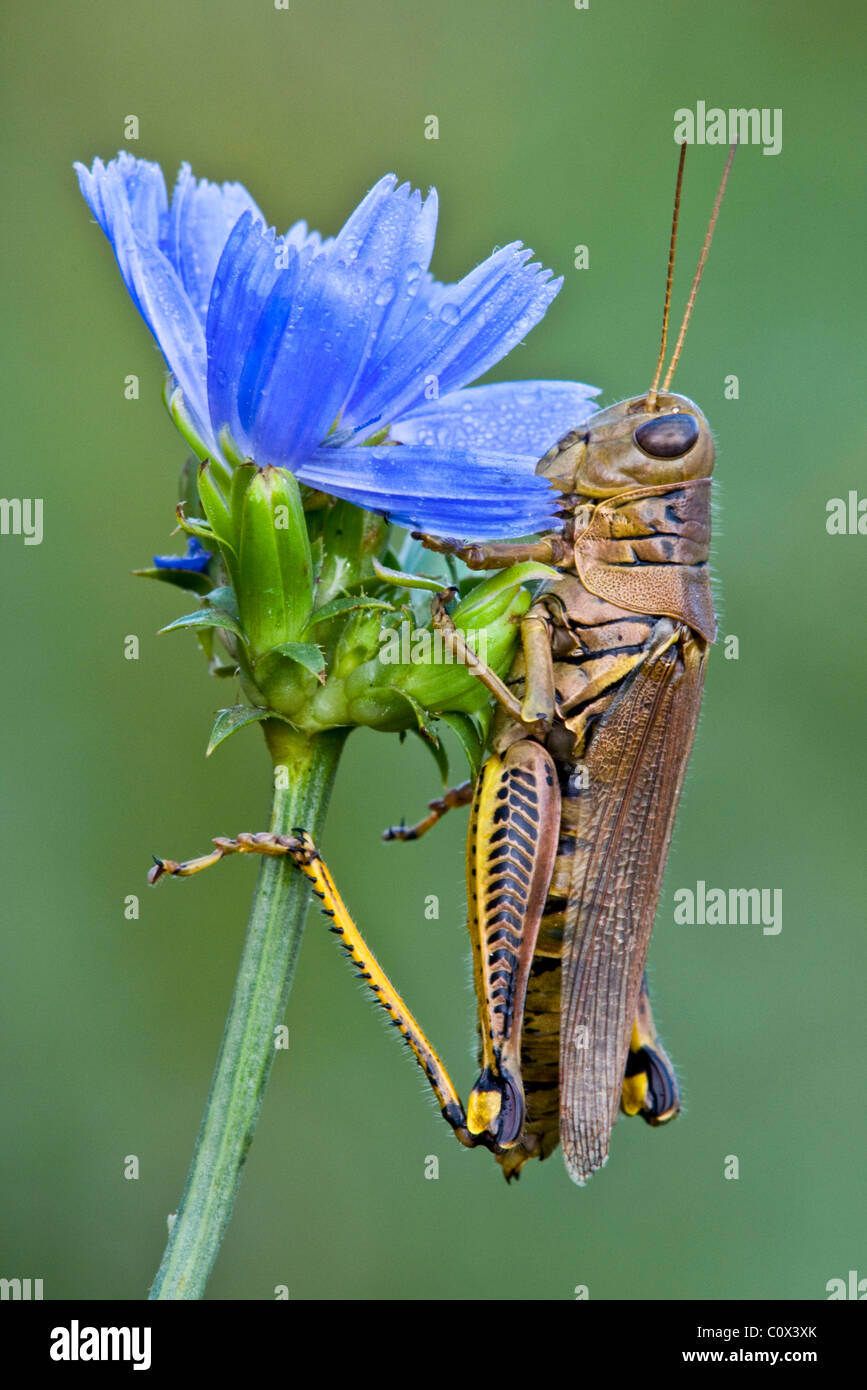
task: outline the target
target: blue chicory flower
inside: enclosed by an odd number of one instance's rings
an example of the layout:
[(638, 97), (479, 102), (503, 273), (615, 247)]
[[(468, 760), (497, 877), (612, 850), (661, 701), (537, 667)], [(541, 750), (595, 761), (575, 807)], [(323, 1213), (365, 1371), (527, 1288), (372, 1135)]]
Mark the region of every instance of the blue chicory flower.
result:
[(480, 539), (528, 534), (552, 524), (557, 494), (533, 472), (537, 460), (562, 434), (592, 414), (597, 388), (559, 381), (527, 381), (466, 389), (514, 347), (541, 318), (561, 286), (518, 242), (499, 249), (456, 284), (440, 284), (429, 272), (437, 218), (436, 192), (425, 198), (388, 174), (364, 198), (335, 238), (324, 240), (301, 221), (278, 237), (241, 184), (197, 181), (183, 164), (170, 202), (160, 166), (122, 153), (108, 164), (76, 165), (82, 192), (113, 247), (125, 284), (162, 352), (183, 400), (183, 418), (202, 455), (230, 462), (239, 456), (291, 470), (301, 482), (429, 533)]
[(212, 556), (211, 552), (206, 550), (195, 536), (187, 535), (186, 553), (182, 556), (173, 555), (153, 556), (154, 568), (170, 570), (183, 570), (204, 573), (207, 569)]

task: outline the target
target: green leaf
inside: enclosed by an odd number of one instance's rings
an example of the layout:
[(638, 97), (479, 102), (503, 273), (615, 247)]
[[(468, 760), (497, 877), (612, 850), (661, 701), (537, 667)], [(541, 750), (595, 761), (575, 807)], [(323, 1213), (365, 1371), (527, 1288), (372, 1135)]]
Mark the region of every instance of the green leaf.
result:
[(235, 593), (231, 586), (220, 586), (214, 588), (208, 595), (208, 603), (214, 608), (226, 613), (239, 620), (237, 601)]
[(187, 518), (184, 514), (182, 507), (179, 503), (176, 513), (179, 528), (186, 534), (193, 535), (206, 542), (212, 552), (219, 538), (206, 520), (199, 518)]
[(350, 596), (344, 596), (333, 600), (314, 612), (307, 625), (307, 630), (340, 614), (362, 609), (384, 609), (390, 611), (396, 611), (394, 605), (382, 600), (357, 598)]
[(187, 413), (181, 388), (177, 386), (169, 395), (166, 389), (171, 378), (167, 378), (163, 396), (173, 421), (198, 460), (205, 460), (208, 455), (207, 447), (197, 434)]
[(456, 625), (465, 627), (478, 625), (485, 626), (502, 612), (509, 599), (523, 584), (545, 579), (555, 579), (559, 577), (558, 571), (542, 563), (529, 561), (514, 565), (496, 573), (473, 587), (461, 600), (451, 614)]
[[(325, 554), (323, 538), (321, 534), (310, 538), (312, 571), (314, 578), (314, 583), (318, 585), (324, 563)], [(305, 513), (305, 516), (309, 517), (310, 513)]]
[(206, 754), (208, 756), (223, 742), (239, 729), (251, 723), (272, 719), (278, 719), (288, 723), (282, 716), (267, 708), (244, 705), (238, 705), (217, 711), (217, 716), (211, 732)]
[(422, 589), (437, 593), (448, 587), (442, 580), (418, 575), (413, 575), (385, 567), (374, 557), (372, 562), (374, 571), (377, 577), (399, 587)]
[(233, 469), (249, 461), (243, 457), (227, 426), (223, 424), (218, 433), (218, 441), (222, 455)]
[(419, 728), (410, 731), (419, 736), (432, 755), (439, 769), (445, 787), (448, 781), (449, 767), (448, 755), (435, 730), (434, 724), (427, 710), (412, 696), (405, 691), (395, 689), (394, 694), (399, 695), (412, 707)]
[(198, 476), (200, 461), (196, 455), (189, 454), (180, 470), (178, 500), (184, 508), (185, 512), (195, 515), (199, 511)]
[(440, 775), (443, 787), (447, 787), (449, 779), (449, 762), (447, 753), (443, 744), (440, 740), (432, 741), (428, 735), (419, 730), (410, 730), (414, 735), (418, 737), (434, 758)]
[(472, 777), (475, 778), (478, 774), (484, 758), (484, 744), (477, 726), (470, 716), (456, 712), (454, 713), (443, 713), (439, 717), (455, 734), (467, 759)]
[(365, 440), (365, 445), (369, 447), (379, 445), (385, 442), (388, 436), (390, 425), (387, 425), (379, 431)]
[(218, 541), (233, 551), (238, 549), (229, 509), (221, 491), (215, 482), (211, 466), (206, 463), (201, 466), (198, 476), (198, 491), (205, 514)]
[(381, 547), (387, 528), (384, 520), (348, 502), (337, 501), (324, 513), (321, 532), (324, 548), (324, 559), (319, 576), (317, 597), (320, 608), (336, 597), (352, 593), (356, 587), (372, 579), (372, 557)]
[(475, 711), (473, 716), (483, 749), (487, 744), (493, 722), (494, 710), (494, 703), (490, 701), (484, 703), (481, 708)]
[(169, 569), (161, 567), (150, 567), (132, 571), (133, 575), (157, 580), (171, 584), (186, 591), (190, 591), (203, 595), (210, 593), (212, 582), (206, 574), (196, 571), (181, 569)]
[(270, 649), (257, 660), (262, 661), (277, 654), (281, 655), (302, 666), (324, 682), (325, 661), (321, 648), (314, 644), (301, 643), (288, 641)]
[(210, 667), (214, 654), (214, 645), (215, 629), (211, 628), (198, 628), (195, 633), (198, 644)]
[(258, 471), (256, 465), (251, 461), (247, 461), (237, 467), (234, 471), (232, 480), (230, 506), (233, 527), (235, 534), (240, 535), (243, 519), (243, 503), (246, 492)]
[(237, 620), (228, 613), (216, 609), (204, 608), (173, 621), (159, 630), (159, 634), (178, 629), (215, 628), (222, 628), (231, 631), (245, 641), (244, 632)]

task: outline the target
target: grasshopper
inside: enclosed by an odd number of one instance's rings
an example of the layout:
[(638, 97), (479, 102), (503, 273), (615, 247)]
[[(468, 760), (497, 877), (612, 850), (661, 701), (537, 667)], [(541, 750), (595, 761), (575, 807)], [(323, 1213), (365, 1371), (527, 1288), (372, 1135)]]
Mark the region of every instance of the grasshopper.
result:
[(645, 976), (645, 963), (681, 789), (697, 723), (708, 651), (717, 634), (708, 569), (713, 440), (706, 418), (692, 400), (670, 392), (736, 147), (730, 149), (675, 347), (662, 386), (685, 148), (678, 167), (659, 358), (650, 391), (602, 410), (562, 439), (536, 466), (560, 496), (562, 527), (528, 543), (464, 544), (422, 536), (428, 549), (457, 556), (473, 571), (533, 560), (556, 568), (521, 621), (521, 646), (506, 682), (485, 666), (451, 622), (447, 606), (453, 589), (434, 597), (433, 619), (454, 652), (484, 682), (496, 703), (487, 758), (476, 780), (447, 792), (416, 827), (386, 830), (385, 839), (415, 840), (453, 807), (472, 802), (465, 869), (481, 1044), (481, 1070), (465, 1109), (435, 1049), (365, 943), (309, 835), (250, 834), (215, 840), (212, 854), (184, 863), (158, 859), (150, 881), (168, 874), (186, 877), (235, 852), (290, 856), (307, 878), (361, 977), (414, 1052), (446, 1120), (464, 1145), (491, 1149), (509, 1179), (532, 1157), (545, 1158), (561, 1143), (568, 1173), (580, 1186), (606, 1162), (618, 1108), (655, 1126), (673, 1119), (680, 1107), (676, 1076), (655, 1031)]

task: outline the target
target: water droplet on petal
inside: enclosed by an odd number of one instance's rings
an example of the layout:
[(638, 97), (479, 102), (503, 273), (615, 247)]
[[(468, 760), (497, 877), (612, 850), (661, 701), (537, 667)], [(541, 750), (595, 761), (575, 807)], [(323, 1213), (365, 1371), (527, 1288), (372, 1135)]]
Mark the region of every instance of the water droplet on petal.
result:
[(383, 281), (380, 285), (375, 296), (375, 302), (377, 306), (383, 307), (391, 302), (395, 295), (396, 291), (396, 284), (395, 280), (390, 278)]
[(446, 302), (440, 308), (439, 315), (441, 320), (448, 325), (456, 325), (460, 320), (461, 313), (459, 305), (453, 302)]

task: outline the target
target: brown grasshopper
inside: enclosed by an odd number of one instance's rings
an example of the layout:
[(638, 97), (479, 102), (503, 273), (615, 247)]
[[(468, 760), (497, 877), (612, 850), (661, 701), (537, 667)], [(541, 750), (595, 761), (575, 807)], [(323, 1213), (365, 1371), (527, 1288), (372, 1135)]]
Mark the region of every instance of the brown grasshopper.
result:
[(618, 1106), (659, 1126), (679, 1113), (679, 1096), (673, 1069), (655, 1034), (644, 971), (674, 820), (699, 713), (707, 652), (717, 633), (708, 570), (713, 440), (706, 419), (694, 402), (670, 391), (734, 153), (729, 152), (676, 345), (662, 386), (684, 155), (683, 145), (678, 170), (659, 360), (650, 391), (601, 411), (551, 449), (536, 468), (561, 494), (562, 529), (529, 543), (466, 545), (423, 537), (429, 549), (457, 556), (473, 570), (535, 560), (557, 567), (521, 622), (521, 649), (505, 683), (479, 660), (447, 616), (448, 591), (434, 599), (434, 618), (458, 658), (470, 665), (498, 703), (487, 758), (477, 780), (447, 793), (416, 828), (386, 831), (386, 839), (416, 839), (452, 807), (472, 801), (467, 852), (467, 887), (481, 1043), (481, 1072), (465, 1109), (434, 1048), (366, 946), (309, 836), (263, 834), (216, 840), (213, 854), (184, 864), (159, 860), (152, 876), (191, 874), (230, 853), (288, 854), (306, 875), (363, 979), (406, 1039), (430, 1082), (444, 1117), (465, 1145), (491, 1148), (509, 1178), (531, 1157), (546, 1158), (561, 1142), (569, 1175), (580, 1184), (605, 1163)]

